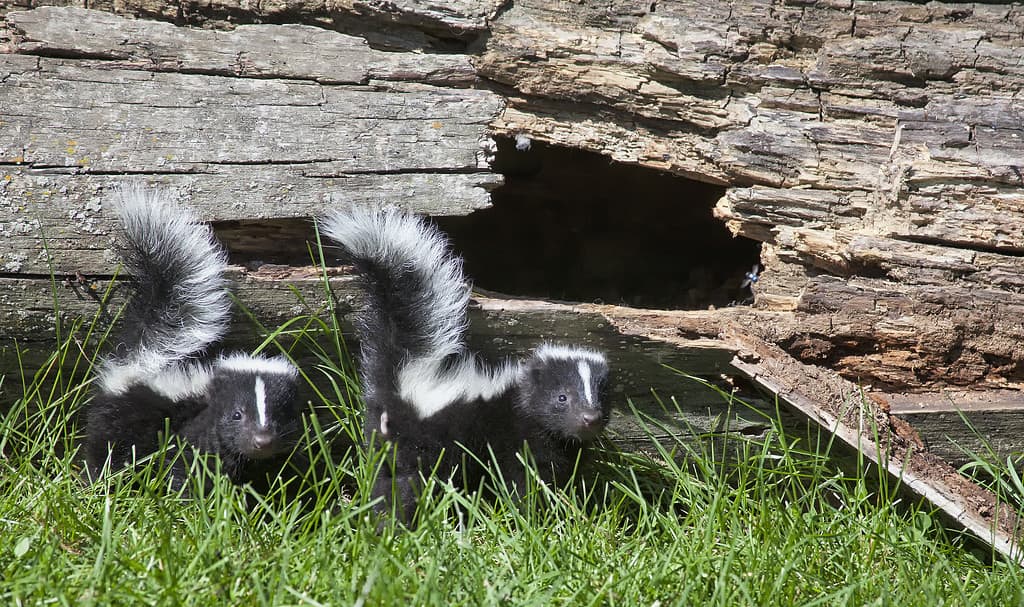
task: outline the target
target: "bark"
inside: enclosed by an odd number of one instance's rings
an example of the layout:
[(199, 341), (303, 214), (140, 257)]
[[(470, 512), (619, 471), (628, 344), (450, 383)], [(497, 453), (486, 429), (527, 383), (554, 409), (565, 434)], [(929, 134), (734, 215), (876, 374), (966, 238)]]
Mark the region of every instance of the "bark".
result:
[(1024, 11), (1020, 5), (920, 5), (898, 2), (799, 2), (777, 3), (618, 2), (600, 10), (566, 3), (553, 8), (541, 0), (518, 2), (492, 24), (492, 35), (478, 65), (481, 74), (512, 88), (510, 103), (496, 126), (501, 133), (528, 132), (540, 139), (602, 151), (612, 157), (730, 186), (715, 212), (737, 234), (765, 242), (764, 275), (757, 303), (764, 309), (786, 311), (762, 335), (804, 361), (829, 364), (851, 379), (884, 389), (919, 390), (944, 385), (1019, 388), (1024, 377), (1020, 296), (1024, 262), (1024, 194), (1020, 169), (1024, 148), (1021, 52)]

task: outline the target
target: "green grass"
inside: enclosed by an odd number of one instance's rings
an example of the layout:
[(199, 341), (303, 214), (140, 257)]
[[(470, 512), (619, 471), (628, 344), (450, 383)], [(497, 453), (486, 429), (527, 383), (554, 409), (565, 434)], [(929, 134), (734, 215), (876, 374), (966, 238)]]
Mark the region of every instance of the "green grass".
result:
[(87, 370), (91, 359), (79, 345), (96, 324), (71, 327), (49, 365), (27, 383), (25, 395), (0, 422), (0, 605), (477, 605), (481, 604), (536, 605), (1012, 605), (1024, 603), (1024, 574), (945, 530), (928, 507), (895, 499), (896, 488), (886, 480), (839, 470), (826, 445), (785, 436), (778, 427), (759, 442), (650, 444), (650, 455), (622, 453), (607, 445), (600, 454), (596, 474), (571, 492), (536, 486), (520, 503), (503, 496), (490, 503), (439, 486), (421, 509), (420, 526), (410, 531), (379, 525), (370, 512), (368, 488), (379, 454), (336, 448), (359, 428), (357, 391), (334, 328), (304, 317), (269, 335), (276, 337), (319, 333), (331, 336), (325, 349), (301, 338), (319, 362), (306, 370), (316, 387), (314, 404), (325, 414), (311, 425), (304, 451), (315, 464), (312, 472), (277, 483), (264, 493), (231, 485), (216, 475), (208, 492), (199, 478), (193, 488), (200, 496), (188, 501), (168, 492), (158, 457), (132, 478), (118, 473), (93, 486), (82, 485), (74, 455), (75, 415), (87, 401), (88, 387), (63, 374), (69, 364)]

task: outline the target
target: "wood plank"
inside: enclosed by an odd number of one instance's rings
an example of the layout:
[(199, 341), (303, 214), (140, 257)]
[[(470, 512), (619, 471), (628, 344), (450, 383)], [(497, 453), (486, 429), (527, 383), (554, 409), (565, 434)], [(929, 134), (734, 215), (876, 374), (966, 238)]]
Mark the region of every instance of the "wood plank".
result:
[(230, 28), (240, 23), (271, 23), (297, 18), (356, 31), (379, 46), (413, 49), (437, 49), (450, 52), (457, 43), (464, 45), (486, 31), (487, 23), (502, 6), (501, 0), (450, 0), (443, 3), (429, 0), (397, 0), (384, 3), (369, 3), (356, 0), (338, 0), (329, 4), (288, 1), (254, 4), (241, 4), (234, 0), (188, 0), (169, 2), (162, 0), (7, 0), (0, 4), (0, 17), (9, 9), (43, 7), (50, 5), (81, 7), (131, 15), (142, 15), (171, 22), (207, 27)]
[(487, 125), (504, 105), (495, 93), (463, 88), (476, 77), (467, 56), (454, 54), (419, 57), (370, 49), (362, 39), (308, 26), (251, 26), (228, 32), (191, 29), (86, 10), (47, 8), (8, 15), (15, 51), (25, 54), (0, 54), (0, 107), (9, 108), (0, 119), (0, 269), (4, 272), (43, 275), (54, 272), (112, 275), (110, 241), (116, 230), (108, 203), (113, 187), (130, 180), (167, 187), (211, 221), (269, 218), (308, 218), (344, 202), (384, 202), (438, 215), (463, 214), (490, 205), (488, 192), (502, 181), (486, 167)]
[(1001, 461), (1018, 456), (1021, 450), (1021, 434), (1024, 429), (1024, 393), (1016, 390), (997, 390), (977, 391), (946, 390), (937, 393), (907, 394), (886, 394), (882, 396), (888, 404), (890, 413), (904, 420), (913, 427), (929, 451), (958, 467), (973, 461), (972, 453), (983, 458)]
[(863, 455), (916, 495), (925, 499), (974, 536), (1008, 559), (1024, 565), (1024, 558), (1019, 537), (1015, 536), (1019, 529), (1019, 517), (1009, 506), (1000, 503), (996, 496), (963, 477), (941, 459), (920, 449), (899, 427), (892, 424), (888, 414), (870, 400), (860, 387), (827, 370), (801, 364), (776, 347), (734, 332), (731, 336), (742, 351), (731, 364), (759, 385), (777, 395), (780, 399)]
[[(126, 183), (140, 183), (169, 190), (170, 196), (195, 209), (204, 220), (215, 222), (287, 218), (304, 220), (311, 226), (311, 218), (341, 204), (371, 204), (383, 202), (434, 215), (458, 215), (490, 206), (489, 191), (501, 183), (501, 176), (485, 172), (461, 174), (434, 173), (429, 171), (391, 174), (352, 174), (332, 162), (266, 166), (221, 166), (198, 173), (129, 175), (66, 172), (62, 169), (35, 169), (19, 167), (0, 167), (0, 261), (0, 272), (29, 274), (68, 273), (108, 276), (115, 270), (112, 243), (119, 229), (111, 205), (116, 187)], [(306, 249), (301, 237), (276, 246), (292, 246), (301, 257)]]
[[(650, 435), (630, 412), (630, 406), (665, 425), (673, 436), (699, 438), (733, 431), (756, 436), (768, 430), (776, 408), (754, 392), (741, 390), (735, 394), (752, 406), (735, 406), (700, 382), (680, 376), (679, 371), (719, 383), (728, 392), (732, 387), (722, 379), (736, 350), (714, 336), (714, 327), (698, 313), (689, 323), (697, 333), (690, 339), (679, 335), (679, 312), (664, 316), (611, 306), (575, 305), (544, 301), (497, 298), (476, 294), (471, 312), (470, 344), (494, 360), (522, 354), (543, 341), (585, 343), (606, 352), (615, 371), (609, 394), (616, 409), (611, 432), (625, 449), (649, 443)], [(63, 327), (76, 318), (92, 319), (99, 311), (99, 303), (83, 289), (57, 282), (55, 291), (48, 279), (0, 279), (8, 298), (0, 308), (0, 321), (17, 328), (0, 342), (0, 375), (7, 375), (0, 389), (0, 404), (8, 405), (22, 394), (21, 367), (31, 376), (53, 349), (56, 301)], [(324, 286), (315, 268), (264, 266), (255, 270), (234, 267), (230, 274), (238, 301), (266, 327), (274, 328), (295, 317), (309, 313), (328, 321)], [(348, 318), (362, 297), (350, 275), (331, 270), (330, 285), (351, 352), (357, 347)], [(223, 346), (250, 350), (262, 340), (255, 326), (236, 310), (236, 320)], [(124, 300), (127, 290), (116, 290), (108, 303), (108, 315), (99, 320), (100, 332), (109, 327), (112, 313)], [(311, 371), (319, 361), (304, 347), (295, 353), (302, 367)], [(79, 345), (90, 357), (96, 354), (98, 341), (80, 339)], [(669, 342), (650, 337), (661, 330), (676, 334)], [(106, 291), (109, 281), (99, 280), (93, 284), (99, 293)], [(320, 341), (327, 346), (330, 338), (323, 336)]]
[(986, 390), (982, 391), (944, 390), (940, 392), (918, 393), (884, 394), (884, 398), (889, 402), (889, 411), (896, 415), (904, 415), (967, 412), (971, 413), (990, 412), (1024, 413), (1024, 392), (1017, 390)]
[(417, 54), (388, 52), (372, 49), (363, 38), (305, 25), (242, 25), (231, 31), (184, 29), (168, 23), (129, 19), (109, 13), (75, 8), (41, 7), (32, 11), (10, 13), (6, 19), (17, 53), (55, 57), (97, 59), (113, 67), (159, 72), (180, 72), (241, 77), (310, 80), (326, 84), (368, 84), (373, 80), (393, 80), (455, 86), (468, 86), (476, 80), (475, 70), (464, 54)]

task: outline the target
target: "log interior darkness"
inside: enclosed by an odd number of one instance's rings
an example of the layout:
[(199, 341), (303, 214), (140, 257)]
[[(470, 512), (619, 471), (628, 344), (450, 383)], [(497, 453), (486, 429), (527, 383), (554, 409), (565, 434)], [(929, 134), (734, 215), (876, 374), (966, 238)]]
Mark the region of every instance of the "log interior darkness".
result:
[(465, 268), (477, 286), (506, 294), (651, 308), (702, 309), (746, 302), (750, 297), (749, 289), (741, 288), (744, 276), (759, 259), (759, 242), (733, 237), (711, 211), (725, 189), (650, 169), (611, 161), (603, 155), (533, 142), (527, 150), (517, 150), (512, 139), (501, 139), (494, 168), (506, 177), (506, 184), (492, 193), (493, 207), (462, 217), (437, 218), (437, 224), (451, 236), (456, 250), (465, 257)]
[[(265, 264), (288, 266), (307, 266), (319, 261), (319, 252), (315, 251), (316, 235), (313, 221), (305, 218), (279, 218), (264, 220), (235, 220), (214, 222), (213, 227), (217, 237), (228, 250), (230, 262), (254, 270)], [(328, 265), (336, 265), (335, 253), (329, 249), (324, 252)]]

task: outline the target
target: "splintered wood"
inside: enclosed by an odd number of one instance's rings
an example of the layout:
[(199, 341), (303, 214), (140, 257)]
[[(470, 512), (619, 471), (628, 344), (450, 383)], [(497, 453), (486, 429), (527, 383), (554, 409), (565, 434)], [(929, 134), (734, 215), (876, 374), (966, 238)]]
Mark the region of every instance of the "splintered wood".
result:
[(889, 2), (672, 2), (550, 3), (545, 0), (521, 0), (497, 17), (478, 65), (481, 74), (515, 90), (497, 124), (498, 131), (601, 152), (621, 162), (636, 163), (730, 186), (714, 211), (736, 234), (765, 243), (758, 306), (797, 312), (771, 323), (748, 322), (747, 329), (805, 362), (830, 366), (851, 380), (889, 391), (933, 390), (940, 386), (969, 386), (975, 389), (1020, 388), (1024, 379), (1024, 180), (1021, 169), (1024, 146), (1024, 68), (1019, 60), (1024, 52), (1024, 6)]
[(1016, 512), (990, 492), (969, 481), (939, 457), (925, 451), (918, 438), (861, 388), (828, 370), (799, 363), (774, 346), (731, 331), (734, 342), (741, 351), (731, 364), (761, 386), (876, 464), (914, 495), (924, 498), (943, 513), (947, 518), (1009, 559), (1024, 564), (1020, 541), (1021, 521)]

